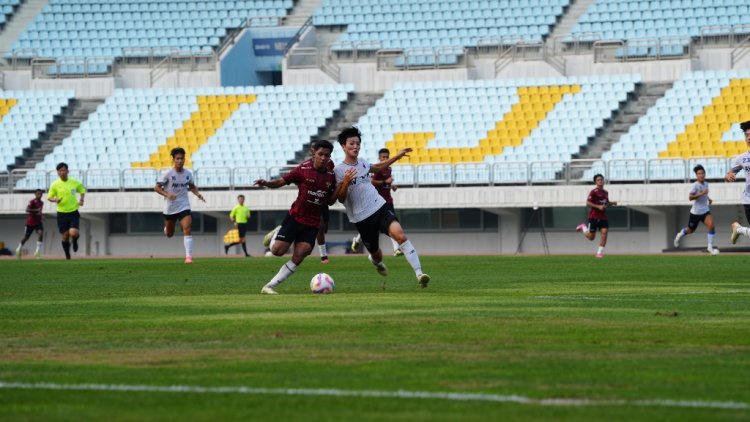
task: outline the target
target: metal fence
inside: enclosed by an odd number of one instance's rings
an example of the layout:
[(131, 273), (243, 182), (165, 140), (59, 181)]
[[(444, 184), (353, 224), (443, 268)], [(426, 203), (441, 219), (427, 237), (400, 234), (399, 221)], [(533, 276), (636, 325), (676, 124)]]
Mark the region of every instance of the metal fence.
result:
[[(692, 168), (699, 163), (705, 166), (708, 179), (721, 179), (731, 167), (731, 159), (724, 157), (694, 157), (689, 159), (639, 159), (548, 161), (518, 162), (503, 162), (401, 164), (393, 166), (393, 177), (398, 185), (415, 187), (438, 186), (453, 186), (554, 185), (569, 185), (590, 183), (594, 174), (603, 174), (609, 183), (668, 183), (687, 182), (693, 177)], [(70, 177), (80, 179), (89, 191), (124, 191), (153, 189), (161, 170), (152, 168), (135, 168), (131, 169), (92, 169), (84, 171), (70, 170)], [(269, 167), (204, 167), (193, 170), (196, 184), (202, 189), (245, 189), (253, 187), (255, 180), (275, 177), (290, 170), (289, 166)], [(15, 170), (11, 172), (0, 172), (0, 193), (28, 192), (37, 189), (47, 189), (57, 177), (56, 171), (30, 170)]]

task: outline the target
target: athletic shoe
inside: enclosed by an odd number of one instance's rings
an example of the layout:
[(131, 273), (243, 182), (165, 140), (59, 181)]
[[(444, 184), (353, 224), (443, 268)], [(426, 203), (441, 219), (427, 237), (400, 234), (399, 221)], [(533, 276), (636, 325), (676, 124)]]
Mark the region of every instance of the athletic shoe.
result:
[(277, 234), (281, 227), (281, 225), (279, 225), (265, 235), (262, 241), (262, 243), (264, 247), (268, 247), (273, 239), (273, 237)]
[(76, 237), (72, 237), (72, 246), (73, 252), (78, 252), (78, 238)]
[(674, 247), (674, 248), (678, 248), (679, 246), (680, 239), (681, 237), (679, 232), (674, 239), (673, 243)]
[(187, 256), (185, 259), (185, 264), (192, 264), (193, 262), (192, 258), (191, 256)]
[(328, 264), (329, 262), (329, 260), (328, 256), (321, 256), (320, 259), (321, 259), (321, 263), (324, 264)]
[(228, 254), (229, 246), (230, 245), (224, 245), (225, 254)]
[(720, 253), (719, 249), (715, 248), (708, 248), (707, 251), (710, 255), (719, 255)]
[(375, 265), (377, 272), (382, 276), (387, 276), (388, 274), (388, 269), (386, 265), (385, 264), (381, 262), (380, 265)]
[(19, 249), (18, 248), (15, 252), (16, 257), (17, 259), (21, 259), (22, 255), (22, 251)]
[(578, 231), (582, 232), (585, 231), (586, 227), (586, 224), (584, 223), (582, 223), (578, 225), (575, 230)]
[(431, 279), (429, 275), (425, 274), (420, 274), (422, 275), (417, 276), (417, 280), (421, 288), (425, 288), (427, 287), (430, 280)]
[(405, 255), (403, 253), (400, 249), (396, 249), (393, 254), (394, 257), (397, 257)]
[(603, 258), (604, 256), (603, 252), (597, 252), (595, 256), (597, 258)]
[(731, 242), (732, 244), (736, 244), (737, 240), (738, 240), (739, 236), (738, 228), (742, 226), (737, 222), (735, 222), (731, 224), (732, 229), (731, 238)]
[(352, 239), (351, 248), (351, 252), (356, 254), (360, 246), (361, 241), (358, 241), (358, 236), (356, 236)]
[(261, 290), (261, 294), (271, 295), (275, 295), (279, 294), (272, 288), (267, 286), (264, 286)]
[(36, 259), (41, 259), (41, 252), (37, 250), (38, 251), (35, 251), (34, 255)]

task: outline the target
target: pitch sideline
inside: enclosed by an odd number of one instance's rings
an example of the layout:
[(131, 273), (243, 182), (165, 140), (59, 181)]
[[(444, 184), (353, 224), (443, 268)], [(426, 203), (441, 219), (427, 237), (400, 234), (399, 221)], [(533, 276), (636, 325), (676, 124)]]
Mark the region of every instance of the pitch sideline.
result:
[(232, 394), (345, 397), (414, 399), (508, 403), (543, 406), (632, 406), (667, 407), (742, 410), (750, 409), (750, 404), (742, 402), (733, 402), (690, 400), (668, 400), (660, 399), (638, 400), (614, 399), (587, 399), (555, 398), (539, 399), (516, 395), (505, 395), (478, 393), (434, 392), (400, 390), (394, 391), (325, 389), (283, 389), (239, 386), (213, 387), (176, 385), (170, 386), (112, 384), (72, 384), (5, 382), (0, 381), (0, 389), (84, 391), (141, 392), (208, 394)]

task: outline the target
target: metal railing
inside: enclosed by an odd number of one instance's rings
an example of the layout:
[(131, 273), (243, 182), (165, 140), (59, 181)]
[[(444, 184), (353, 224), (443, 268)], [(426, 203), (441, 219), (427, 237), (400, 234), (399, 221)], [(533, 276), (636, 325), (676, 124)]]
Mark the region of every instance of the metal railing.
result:
[(700, 35), (697, 41), (701, 48), (733, 48), (743, 41), (750, 33), (750, 24), (738, 24), (736, 25), (717, 25), (705, 26), (700, 28)]
[[(602, 173), (609, 183), (633, 183), (688, 182), (692, 176), (691, 169), (698, 164), (705, 166), (708, 179), (721, 179), (731, 167), (731, 158), (721, 157), (694, 157), (689, 159), (676, 158), (662, 159), (617, 159), (606, 161), (600, 159), (515, 162), (488, 162), (401, 164), (392, 166), (393, 176), (400, 186), (453, 186), (552, 185), (569, 185), (590, 183), (592, 175)], [(161, 170), (153, 168), (133, 168), (129, 169), (109, 169), (71, 170), (70, 176), (80, 180), (91, 191), (113, 191), (152, 190)], [(290, 170), (289, 166), (267, 167), (202, 167), (193, 170), (197, 187), (204, 189), (251, 189), (255, 180), (275, 177)], [(32, 170), (14, 170), (9, 173), (0, 171), (0, 193), (27, 192), (36, 189), (47, 189), (57, 177), (56, 171)]]
[(741, 61), (750, 53), (750, 35), (743, 38), (736, 46), (731, 53), (731, 67), (733, 68)]
[(691, 39), (687, 37), (665, 37), (661, 38), (642, 38), (626, 40), (610, 40), (598, 41), (594, 43), (594, 62), (621, 62), (640, 61), (663, 60), (671, 60), (689, 58), (694, 56), (694, 48), (693, 50)]

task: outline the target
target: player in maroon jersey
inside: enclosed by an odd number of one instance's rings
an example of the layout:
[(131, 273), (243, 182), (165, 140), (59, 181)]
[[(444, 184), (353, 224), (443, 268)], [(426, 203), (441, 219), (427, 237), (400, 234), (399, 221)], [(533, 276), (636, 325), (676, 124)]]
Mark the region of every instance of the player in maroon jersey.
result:
[(261, 293), (266, 294), (277, 294), (274, 288), (292, 275), (305, 258), (311, 253), (316, 240), (320, 224), (322, 207), (333, 204), (339, 196), (339, 191), (346, 189), (348, 183), (340, 185), (337, 191), (335, 175), (327, 166), (334, 146), (329, 142), (322, 139), (315, 144), (315, 151), (311, 159), (302, 163), (283, 177), (269, 181), (261, 179), (255, 181), (256, 185), (271, 188), (278, 188), (294, 182), (298, 187), (298, 196), (292, 206), (276, 235), (271, 247), (271, 252), (277, 256), (283, 255), (294, 242), (293, 256), (290, 261), (284, 264), (276, 275), (262, 288)]
[[(371, 175), (371, 182), (378, 192), (386, 202), (386, 207), (395, 213), (391, 191), (395, 192), (399, 187), (393, 183), (392, 170), (391, 166)], [(381, 148), (378, 153), (379, 162), (387, 161), (390, 157), (390, 151), (386, 148)], [(361, 245), (361, 235), (359, 234), (352, 239), (351, 250), (355, 254)], [(393, 256), (402, 256), (403, 252), (399, 249), (399, 245), (395, 240), (391, 239), (394, 252)]]
[(596, 231), (600, 230), (600, 240), (599, 247), (596, 254), (596, 258), (603, 258), (603, 253), (607, 242), (608, 228), (608, 218), (606, 214), (606, 208), (617, 205), (617, 202), (609, 202), (608, 193), (604, 188), (604, 177), (600, 174), (596, 174), (593, 179), (596, 187), (589, 193), (586, 204), (590, 209), (588, 216), (588, 224), (583, 223), (576, 227), (576, 231), (581, 231), (588, 240), (592, 241), (595, 239)]
[(45, 191), (38, 189), (34, 192), (35, 198), (28, 203), (26, 210), (27, 216), (25, 228), (25, 233), (16, 250), (16, 255), (20, 260), (22, 253), (22, 248), (33, 232), (37, 233), (37, 238), (36, 249), (34, 255), (37, 259), (41, 258), (44, 230), (42, 222), (42, 217), (43, 201), (40, 199)]

